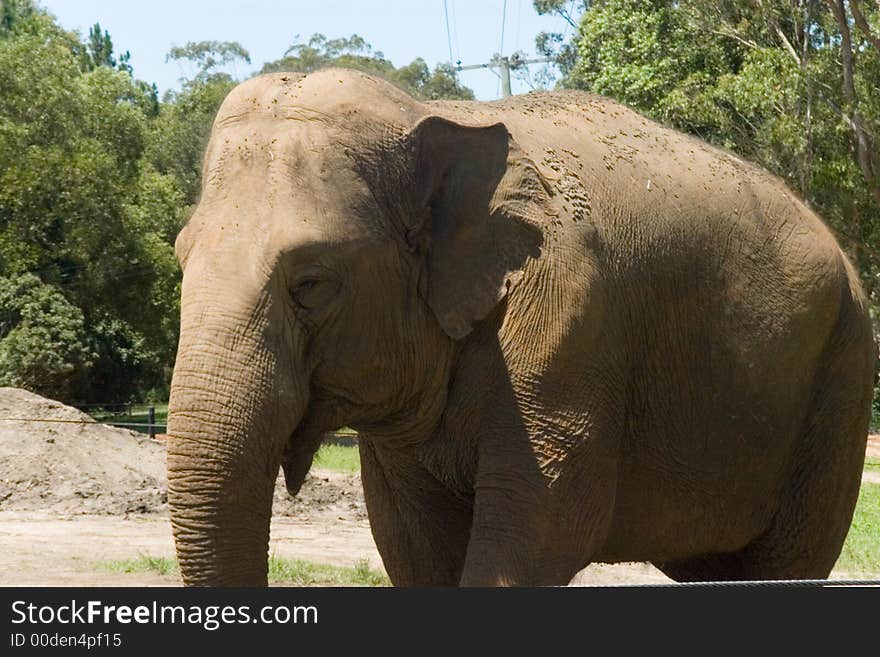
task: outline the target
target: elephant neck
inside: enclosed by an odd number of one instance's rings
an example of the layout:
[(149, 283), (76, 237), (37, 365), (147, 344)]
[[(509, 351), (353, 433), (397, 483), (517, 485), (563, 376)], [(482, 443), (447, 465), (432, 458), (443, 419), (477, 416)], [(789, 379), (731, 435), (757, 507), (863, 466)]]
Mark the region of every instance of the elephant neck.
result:
[(399, 398), (391, 411), (376, 411), (374, 417), (365, 417), (349, 425), (380, 448), (388, 447), (396, 450), (416, 447), (432, 440), (436, 435), (442, 423), (451, 381), (453, 379), (460, 353), (459, 345), (452, 343), (442, 354), (436, 354), (432, 375)]
[(454, 358), (443, 396), (444, 404), (439, 420), (431, 432), (415, 445), (408, 456), (463, 499), (472, 496), (477, 472), (479, 443), (488, 433), (503, 427), (504, 422), (499, 420), (499, 413), (503, 416), (502, 406), (510, 399), (510, 384), (498, 337), (506, 311), (506, 303), (502, 303), (490, 316), (477, 324), (471, 334), (456, 343)]
[(386, 460), (391, 459), (421, 469), (464, 497), (472, 494), (477, 467), (478, 447), (481, 437), (495, 429), (502, 406), (507, 407), (513, 395), (499, 336), (507, 308), (506, 302), (502, 302), (493, 313), (476, 325), (473, 332), (461, 340), (454, 342), (446, 357), (437, 362), (434, 377), (405, 409), (378, 422), (353, 426)]

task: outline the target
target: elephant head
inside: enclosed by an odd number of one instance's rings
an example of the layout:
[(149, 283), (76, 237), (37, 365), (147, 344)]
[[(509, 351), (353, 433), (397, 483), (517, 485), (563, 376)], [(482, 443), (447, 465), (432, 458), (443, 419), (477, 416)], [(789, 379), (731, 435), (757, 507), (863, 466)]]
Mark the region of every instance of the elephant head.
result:
[(417, 423), (436, 424), (442, 414), (446, 389), (461, 340), (502, 301), (529, 258), (537, 255), (543, 236), (530, 214), (546, 195), (533, 164), (516, 156), (516, 146), (503, 124), (466, 125), (440, 116), (387, 83), (354, 71), (329, 69), (307, 76), (276, 74), (257, 77), (234, 88), (219, 110), (205, 156), (202, 196), (194, 214), (177, 239), (176, 250), (183, 272), (180, 341), (171, 391), (168, 446), (169, 500), (179, 562), (185, 583), (199, 585), (265, 585), (273, 486), (281, 465), (291, 494), (300, 488), (323, 433), (345, 425), (368, 430), (378, 439), (402, 436)]

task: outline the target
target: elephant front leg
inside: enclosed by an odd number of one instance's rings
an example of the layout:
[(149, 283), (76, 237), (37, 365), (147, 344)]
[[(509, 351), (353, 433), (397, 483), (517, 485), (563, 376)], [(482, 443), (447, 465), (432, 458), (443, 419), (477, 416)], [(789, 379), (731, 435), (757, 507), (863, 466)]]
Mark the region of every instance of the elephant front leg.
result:
[(477, 479), (473, 519), (465, 564), (460, 582), (461, 586), (566, 586), (578, 571), (590, 563), (608, 538), (613, 512), (616, 482), (614, 462), (592, 444), (573, 455), (569, 467), (552, 480), (537, 468), (533, 455), (524, 453), (519, 462), (510, 455), (492, 454), (481, 458), (481, 470)]
[(372, 533), (390, 579), (395, 586), (457, 586), (464, 564), (472, 513), (471, 505), (453, 494), (417, 462), (398, 454), (391, 456), (382, 453), (368, 441), (363, 441), (360, 446), (362, 480)]
[(522, 495), (522, 485), (493, 487), (479, 487), (476, 494), (473, 523), (465, 563), (460, 582), (460, 586), (519, 586), (566, 585), (579, 569), (574, 560), (564, 558), (552, 543), (551, 537), (557, 534), (548, 524), (541, 509), (546, 504), (536, 497), (530, 499)]

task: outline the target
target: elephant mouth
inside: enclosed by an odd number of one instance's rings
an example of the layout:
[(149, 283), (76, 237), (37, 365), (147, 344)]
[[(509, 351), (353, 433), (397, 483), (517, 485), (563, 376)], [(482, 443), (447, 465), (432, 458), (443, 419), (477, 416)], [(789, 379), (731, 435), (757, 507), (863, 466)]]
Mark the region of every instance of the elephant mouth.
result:
[(282, 456), (281, 465), (284, 473), (286, 489), (291, 497), (295, 497), (299, 492), (310, 469), (315, 455), (328, 429), (320, 427), (306, 417), (289, 437)]

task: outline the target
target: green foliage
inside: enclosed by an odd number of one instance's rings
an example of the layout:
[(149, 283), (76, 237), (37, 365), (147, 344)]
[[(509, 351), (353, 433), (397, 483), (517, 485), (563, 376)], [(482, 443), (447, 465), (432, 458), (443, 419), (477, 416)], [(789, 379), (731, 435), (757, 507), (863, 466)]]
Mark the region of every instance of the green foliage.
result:
[(688, 30), (687, 13), (674, 2), (642, 2), (635, 0), (611, 0), (596, 3), (583, 15), (576, 47), (580, 55), (568, 82), (573, 86), (592, 89), (665, 120), (667, 116), (662, 102), (673, 91), (694, 88), (696, 80), (691, 77), (696, 74), (708, 82), (728, 69), (724, 43), (693, 44), (695, 35)]
[(0, 385), (28, 388), (56, 398), (76, 398), (76, 384), (83, 380), (91, 367), (94, 355), (88, 348), (82, 312), (68, 301), (58, 288), (42, 283), (34, 274), (24, 274), (0, 279)]
[[(54, 360), (35, 358), (24, 367), (21, 351), (38, 332), (30, 323), (7, 339), (9, 357), (0, 364), (0, 377), (66, 401), (93, 399), (109, 402), (125, 399), (140, 386), (162, 383), (176, 347), (178, 275), (172, 242), (183, 216), (182, 193), (174, 178), (160, 174), (143, 159), (157, 104), (153, 87), (132, 79), (129, 68), (115, 69), (111, 39), (96, 26), (87, 48), (40, 11), (17, 17), (0, 40), (0, 276), (11, 278), (29, 271), (54, 291), (65, 317), (75, 310), (89, 357), (66, 359), (76, 364), (74, 378), (63, 373)], [(91, 64), (82, 66), (85, 51)]]
[(260, 73), (283, 71), (308, 73), (329, 66), (352, 68), (383, 77), (417, 98), (425, 100), (442, 99), (453, 99), (470, 100), (474, 98), (472, 91), (460, 84), (453, 68), (447, 64), (439, 64), (431, 71), (425, 61), (420, 58), (398, 69), (379, 51), (373, 51), (372, 46), (356, 34), (348, 38), (329, 39), (321, 34), (313, 34), (306, 43), (296, 43), (290, 46), (282, 59), (264, 64)]
[(227, 74), (217, 72), (217, 69), (237, 61), (241, 61), (250, 64), (250, 53), (237, 42), (201, 41), (199, 42), (189, 42), (182, 46), (173, 46), (166, 56), (166, 61), (187, 61), (196, 65), (197, 71), (193, 81), (206, 82), (216, 76), (229, 78)]
[(179, 567), (176, 559), (168, 557), (158, 557), (144, 554), (134, 559), (115, 560), (96, 564), (100, 569), (120, 573), (155, 573), (161, 576), (177, 576), (179, 573)]
[[(270, 555), (268, 564), (269, 568), (268, 579), (271, 584), (277, 584), (297, 586), (367, 586), (371, 587), (390, 586), (390, 580), (383, 572), (371, 569), (368, 559), (357, 560), (354, 567), (341, 567), (315, 563), (303, 560), (293, 560)], [(166, 577), (179, 576), (179, 566), (175, 558), (142, 555), (135, 559), (109, 561), (95, 564), (100, 569), (121, 573), (154, 573)]]
[(875, 575), (880, 572), (880, 485), (863, 483), (851, 526), (835, 569), (849, 573)]
[(36, 7), (33, 0), (0, 0), (0, 38), (13, 31), (19, 24), (33, 16), (37, 11)]
[(102, 315), (90, 325), (90, 340), (93, 345), (95, 356), (88, 383), (82, 387), (87, 399), (100, 399), (112, 401), (118, 401), (130, 399), (141, 390), (156, 382), (155, 374), (160, 366), (159, 355), (149, 347), (144, 337), (125, 321), (109, 315)]
[[(553, 58), (554, 62), (558, 67), (563, 75), (563, 81), (568, 79), (578, 59), (577, 40), (566, 42), (563, 33), (557, 32), (540, 32), (535, 38), (536, 51), (544, 56)], [(577, 28), (579, 17), (591, 4), (589, 0), (533, 0), (533, 6), (538, 15), (554, 14), (563, 18), (571, 28)]]
[(285, 52), (283, 58), (263, 65), (261, 73), (284, 71), (290, 71), (307, 73), (330, 66), (347, 67), (381, 75), (393, 70), (391, 62), (385, 59), (382, 52), (373, 52), (371, 45), (357, 34), (347, 38), (328, 39), (322, 34), (313, 34), (306, 43), (294, 43)]
[(880, 397), (875, 388), (875, 393), (872, 402), (872, 410), (870, 424), (872, 432), (877, 432), (880, 428)]
[(360, 470), (360, 460), (358, 447), (328, 444), (322, 444), (314, 458), (313, 467), (346, 472), (356, 472)]
[(114, 57), (112, 39), (106, 30), (102, 32), (99, 22), (90, 28), (89, 36), (81, 55), (82, 68), (87, 71), (103, 66), (117, 69), (132, 74), (132, 68), (129, 63), (131, 54), (127, 51), (118, 58)]

